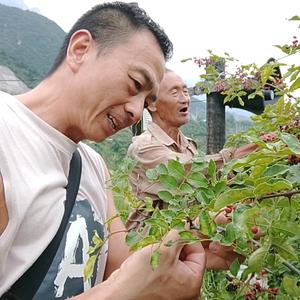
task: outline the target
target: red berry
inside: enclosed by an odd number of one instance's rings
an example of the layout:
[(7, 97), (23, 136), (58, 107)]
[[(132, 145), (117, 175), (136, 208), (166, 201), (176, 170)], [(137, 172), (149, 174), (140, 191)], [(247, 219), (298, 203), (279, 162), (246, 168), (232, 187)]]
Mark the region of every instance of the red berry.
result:
[(227, 213), (231, 213), (232, 211), (232, 207), (227, 206), (225, 209), (226, 214)]
[(256, 226), (252, 226), (251, 231), (253, 234), (257, 234), (258, 232), (258, 228)]

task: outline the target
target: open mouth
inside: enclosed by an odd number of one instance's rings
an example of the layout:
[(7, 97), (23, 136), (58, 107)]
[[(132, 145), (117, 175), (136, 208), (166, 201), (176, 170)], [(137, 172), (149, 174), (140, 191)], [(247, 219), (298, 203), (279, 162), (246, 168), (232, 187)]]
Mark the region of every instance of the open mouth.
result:
[(180, 109), (180, 112), (184, 113), (188, 112), (188, 107), (183, 107), (185, 108)]
[(110, 121), (114, 130), (117, 130), (117, 127), (115, 119), (109, 114), (108, 113), (108, 118)]

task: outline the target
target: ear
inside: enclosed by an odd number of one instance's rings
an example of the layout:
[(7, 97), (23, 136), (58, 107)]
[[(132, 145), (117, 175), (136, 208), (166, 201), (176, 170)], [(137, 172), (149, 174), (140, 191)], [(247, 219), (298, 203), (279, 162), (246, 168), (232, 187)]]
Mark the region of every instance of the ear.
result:
[(147, 107), (148, 110), (152, 113), (156, 111), (157, 111), (156, 103), (157, 99), (156, 101), (151, 101)]
[(91, 47), (94, 42), (92, 37), (89, 31), (87, 30), (79, 30), (74, 33), (73, 34), (70, 39), (69, 44), (67, 51), (66, 58), (67, 63), (73, 72), (77, 72), (80, 66), (83, 62), (85, 58), (87, 53)]

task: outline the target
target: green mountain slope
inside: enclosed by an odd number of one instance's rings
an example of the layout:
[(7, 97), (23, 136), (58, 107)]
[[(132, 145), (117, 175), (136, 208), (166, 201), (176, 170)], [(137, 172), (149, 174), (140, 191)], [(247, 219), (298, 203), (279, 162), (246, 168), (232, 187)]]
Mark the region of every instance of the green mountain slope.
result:
[(27, 10), (25, 11), (14, 7), (10, 7), (0, 4), (0, 64), (8, 67), (22, 80), (30, 87), (35, 86), (47, 73), (50, 69), (65, 36), (65, 32), (54, 22), (43, 16)]

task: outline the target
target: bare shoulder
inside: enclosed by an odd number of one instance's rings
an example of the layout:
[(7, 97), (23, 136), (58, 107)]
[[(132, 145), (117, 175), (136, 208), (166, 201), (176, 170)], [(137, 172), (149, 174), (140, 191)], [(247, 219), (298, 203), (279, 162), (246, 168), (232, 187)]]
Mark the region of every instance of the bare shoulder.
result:
[(0, 235), (3, 233), (8, 223), (8, 213), (6, 205), (4, 190), (3, 179), (2, 181), (2, 177), (0, 174)]

